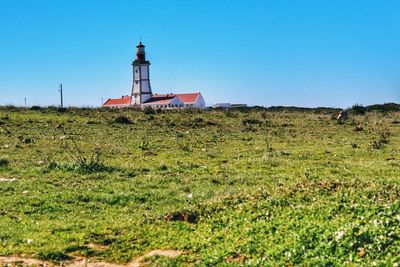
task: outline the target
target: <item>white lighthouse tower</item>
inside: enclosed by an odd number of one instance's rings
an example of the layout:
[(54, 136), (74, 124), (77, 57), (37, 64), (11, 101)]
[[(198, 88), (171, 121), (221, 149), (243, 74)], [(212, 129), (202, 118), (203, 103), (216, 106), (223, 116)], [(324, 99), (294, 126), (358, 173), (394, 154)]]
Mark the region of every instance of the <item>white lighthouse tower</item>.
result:
[(146, 61), (145, 54), (145, 47), (141, 42), (137, 45), (136, 56), (136, 60), (132, 61), (133, 70), (133, 74), (132, 97), (132, 105), (140, 106), (146, 101), (152, 97), (152, 92), (150, 83), (149, 68), (150, 62)]

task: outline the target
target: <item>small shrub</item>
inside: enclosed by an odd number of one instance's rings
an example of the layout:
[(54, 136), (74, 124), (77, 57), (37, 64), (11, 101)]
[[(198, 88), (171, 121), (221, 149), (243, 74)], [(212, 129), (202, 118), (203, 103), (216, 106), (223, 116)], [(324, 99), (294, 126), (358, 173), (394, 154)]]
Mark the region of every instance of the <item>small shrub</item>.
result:
[(33, 106), (29, 109), (33, 110), (37, 110), (35, 111), (40, 110), (43, 109), (39, 106)]
[(147, 115), (151, 114), (155, 114), (156, 113), (152, 107), (148, 106), (146, 106), (143, 111), (144, 111), (144, 114), (149, 114)]
[(186, 152), (190, 152), (192, 151), (192, 147), (188, 144), (180, 144), (179, 146), (181, 150)]
[(103, 163), (101, 151), (97, 148), (92, 151), (92, 155), (89, 157), (87, 157), (77, 154), (74, 155), (75, 162), (72, 166), (72, 168), (76, 171), (80, 173), (106, 172), (112, 172), (116, 169), (115, 168), (107, 166)]
[(195, 123), (200, 124), (204, 122), (204, 119), (200, 117), (196, 117), (194, 120)]
[(377, 149), (381, 149), (383, 146), (383, 144), (380, 140), (376, 141), (377, 140), (373, 141), (371, 145), (372, 145), (372, 148)]
[(0, 159), (0, 168), (3, 167), (7, 167), (9, 165), (9, 161), (6, 159)]
[(168, 170), (168, 166), (164, 164), (160, 166), (159, 169), (160, 171), (164, 171)]
[(143, 151), (149, 150), (150, 149), (149, 146), (149, 142), (145, 140), (143, 140), (139, 146), (139, 148)]
[(47, 164), (46, 169), (51, 170), (53, 170), (57, 168), (58, 166), (59, 165), (55, 162), (53, 161), (51, 161)]
[[(65, 139), (71, 141), (72, 147), (65, 143), (64, 148), (65, 150), (74, 162), (72, 165), (60, 166), (55, 166), (55, 168), (63, 168), (67, 170), (72, 170), (77, 171), (80, 173), (105, 172), (112, 172), (116, 170), (114, 167), (106, 166), (103, 162), (103, 156), (102, 151), (98, 148), (93, 149), (89, 155), (87, 153), (83, 153), (82, 150), (78, 144), (74, 139)], [(62, 127), (61, 131), (64, 135), (68, 135)]]
[(123, 124), (132, 124), (132, 123), (128, 117), (124, 115), (120, 115), (114, 119), (114, 123)]
[(380, 143), (381, 141), (384, 145), (385, 144), (389, 143), (390, 132), (387, 130), (383, 130), (382, 132), (381, 130), (380, 137)]

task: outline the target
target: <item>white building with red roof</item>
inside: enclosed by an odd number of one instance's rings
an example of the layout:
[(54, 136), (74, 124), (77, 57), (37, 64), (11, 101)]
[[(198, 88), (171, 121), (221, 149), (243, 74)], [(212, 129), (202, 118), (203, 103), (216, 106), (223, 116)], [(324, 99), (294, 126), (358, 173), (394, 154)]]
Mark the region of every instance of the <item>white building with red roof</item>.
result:
[(136, 59), (132, 62), (133, 70), (133, 82), (131, 95), (122, 96), (121, 98), (113, 99), (108, 99), (103, 105), (103, 107), (115, 108), (134, 107), (142, 108), (149, 107), (156, 109), (167, 109), (200, 108), (205, 108), (205, 102), (200, 92), (195, 93), (173, 94), (155, 94), (153, 95), (150, 83), (150, 74), (149, 70), (150, 62), (146, 60), (145, 46), (140, 42), (136, 47)]

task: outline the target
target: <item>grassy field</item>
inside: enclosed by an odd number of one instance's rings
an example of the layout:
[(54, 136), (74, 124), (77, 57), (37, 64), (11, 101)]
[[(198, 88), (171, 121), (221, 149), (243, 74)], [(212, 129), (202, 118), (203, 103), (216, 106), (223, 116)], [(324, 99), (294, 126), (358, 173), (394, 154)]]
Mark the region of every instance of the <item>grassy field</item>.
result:
[(368, 112), (364, 115), (351, 115), (349, 120), (341, 124), (332, 118), (334, 111), (303, 111), (250, 109), (244, 110), (166, 112), (151, 114), (133, 110), (116, 111), (81, 109), (58, 110), (54, 109), (30, 110), (0, 108), (0, 256), (22, 256), (60, 263), (80, 256), (106, 262), (124, 264), (155, 249), (180, 250), (185, 254), (174, 258), (151, 256), (146, 261), (155, 266), (201, 265), (266, 266), (286, 265), (335, 266), (396, 266), (400, 261), (400, 113)]

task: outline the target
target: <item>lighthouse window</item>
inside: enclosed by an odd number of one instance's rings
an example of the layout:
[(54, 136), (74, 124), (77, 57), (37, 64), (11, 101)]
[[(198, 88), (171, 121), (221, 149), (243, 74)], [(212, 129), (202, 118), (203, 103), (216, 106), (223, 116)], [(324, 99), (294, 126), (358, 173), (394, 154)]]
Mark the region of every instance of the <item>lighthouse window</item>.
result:
[(138, 70), (136, 68), (135, 72), (138, 73)]
[(138, 84), (138, 81), (135, 81), (136, 84)]

